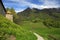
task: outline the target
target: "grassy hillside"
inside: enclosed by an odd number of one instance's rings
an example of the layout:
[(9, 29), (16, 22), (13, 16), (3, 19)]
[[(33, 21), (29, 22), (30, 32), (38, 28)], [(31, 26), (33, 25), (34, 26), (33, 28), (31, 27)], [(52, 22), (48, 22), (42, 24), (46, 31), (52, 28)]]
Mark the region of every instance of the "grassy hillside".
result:
[(6, 40), (7, 39), (8, 40), (8, 37), (9, 39), (12, 34), (16, 39), (17, 40), (36, 40), (36, 37), (30, 32), (24, 29), (20, 26), (6, 19), (6, 18), (1, 15), (0, 16), (0, 40)]
[(55, 8), (47, 9), (39, 10), (34, 8), (34, 9), (27, 8), (27, 9), (22, 12), (20, 12), (17, 14), (19, 17), (20, 18), (16, 19), (15, 23), (20, 24), (22, 20), (23, 21), (30, 21), (35, 23), (38, 22), (42, 21), (43, 22), (45, 26), (58, 28), (60, 27), (60, 15), (59, 17), (60, 13), (60, 10), (59, 12), (60, 8)]
[(41, 22), (35, 23), (27, 21), (23, 22), (23, 24), (21, 26), (27, 30), (38, 33), (39, 34), (43, 37), (44, 37), (45, 40), (59, 40), (60, 38), (60, 28), (49, 28), (46, 26)]
[(47, 9), (39, 10), (34, 8), (34, 9), (27, 8), (27, 9), (22, 12), (20, 12), (17, 14), (19, 17), (20, 18), (16, 19), (15, 23), (19, 24), (20, 25), (27, 30), (35, 32), (39, 34), (45, 38), (45, 40), (60, 40), (60, 31), (59, 33), (60, 29), (60, 15), (59, 17), (60, 13), (60, 8), (55, 8)]

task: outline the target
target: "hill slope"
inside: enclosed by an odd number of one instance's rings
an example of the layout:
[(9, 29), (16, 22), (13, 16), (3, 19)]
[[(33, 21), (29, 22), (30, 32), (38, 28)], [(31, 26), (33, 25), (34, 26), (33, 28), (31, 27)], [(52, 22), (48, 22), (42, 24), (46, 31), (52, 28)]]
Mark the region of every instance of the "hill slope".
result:
[(1, 15), (0, 16), (0, 40), (5, 40), (9, 38), (10, 38), (11, 34), (12, 35), (17, 39), (15, 40), (36, 40), (36, 37), (30, 32), (29, 32), (26, 30), (22, 28), (18, 25), (8, 20), (4, 17)]
[[(60, 8), (56, 8), (46, 9), (39, 10), (34, 8), (32, 9), (28, 8), (22, 12), (20, 12), (17, 14), (19, 17), (16, 22), (18, 24), (20, 24), (22, 20), (23, 21), (27, 21), (38, 22), (42, 21), (44, 24), (44, 25), (48, 26), (52, 26), (58, 28), (60, 27)], [(59, 25), (59, 26), (58, 27), (58, 25)]]
[(60, 29), (60, 15), (59, 17), (60, 13), (60, 8), (47, 9), (39, 10), (34, 8), (34, 9), (27, 8), (27, 9), (22, 12), (20, 12), (17, 14), (19, 17), (20, 18), (16, 20), (18, 21), (14, 22), (20, 25), (27, 30), (29, 30), (37, 33), (44, 37), (46, 40), (59, 40), (60, 38), (60, 31), (59, 33)]

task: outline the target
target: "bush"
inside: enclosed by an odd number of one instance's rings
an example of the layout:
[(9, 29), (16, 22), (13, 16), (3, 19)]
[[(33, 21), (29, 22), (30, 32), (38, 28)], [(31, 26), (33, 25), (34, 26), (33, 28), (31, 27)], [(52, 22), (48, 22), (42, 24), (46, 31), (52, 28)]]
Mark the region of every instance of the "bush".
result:
[(49, 27), (60, 28), (60, 21), (51, 20), (47, 20), (46, 22), (46, 20), (42, 23), (45, 25)]

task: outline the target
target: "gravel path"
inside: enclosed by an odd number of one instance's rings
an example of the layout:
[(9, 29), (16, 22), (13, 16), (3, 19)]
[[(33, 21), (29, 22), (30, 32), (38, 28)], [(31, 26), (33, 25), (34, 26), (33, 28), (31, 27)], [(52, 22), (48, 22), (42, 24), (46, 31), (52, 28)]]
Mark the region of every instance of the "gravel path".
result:
[(43, 40), (45, 39), (36, 33), (33, 34), (37, 37), (37, 40)]

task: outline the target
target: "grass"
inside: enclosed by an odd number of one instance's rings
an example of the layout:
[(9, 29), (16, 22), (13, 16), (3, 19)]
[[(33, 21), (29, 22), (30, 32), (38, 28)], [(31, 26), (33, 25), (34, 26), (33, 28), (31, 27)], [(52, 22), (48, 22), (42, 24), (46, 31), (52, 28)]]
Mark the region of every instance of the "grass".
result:
[[(4, 17), (1, 15), (0, 16), (0, 40), (5, 40), (11, 36), (9, 35), (14, 35), (16, 38), (16, 40), (36, 40), (36, 39), (35, 35), (32, 35), (34, 34), (26, 30), (20, 26), (14, 23), (9, 20), (8, 20)], [(4, 35), (8, 34), (7, 35), (7, 36)]]
[[(34, 23), (27, 21), (23, 22), (23, 24), (21, 26), (27, 30), (35, 32), (39, 34), (43, 37), (44, 37), (45, 40), (54, 40), (55, 37), (56, 39), (57, 40), (59, 40), (60, 38), (60, 28), (49, 28), (45, 26), (42, 22)], [(50, 35), (54, 36), (54, 38), (52, 38), (48, 35)]]

